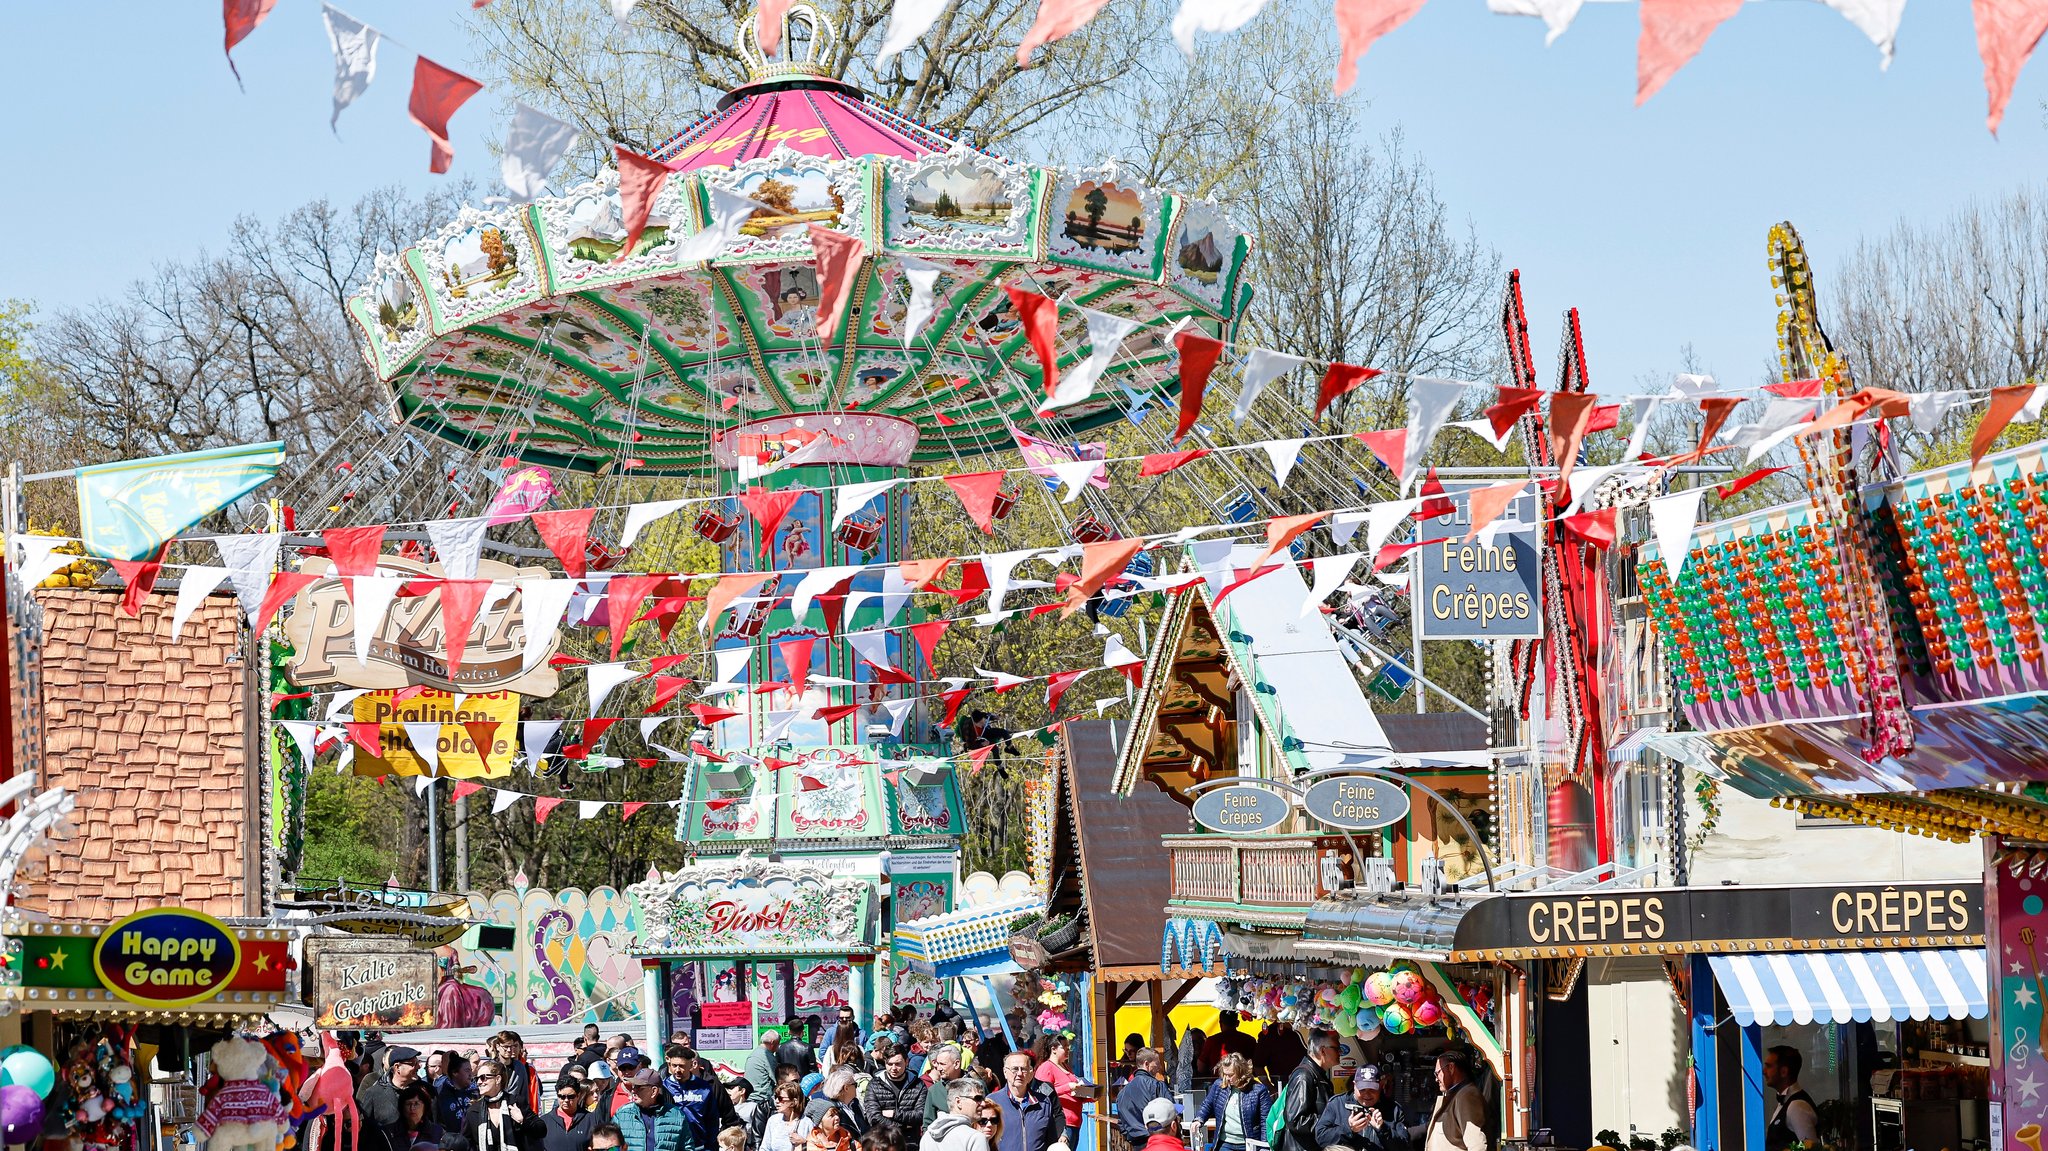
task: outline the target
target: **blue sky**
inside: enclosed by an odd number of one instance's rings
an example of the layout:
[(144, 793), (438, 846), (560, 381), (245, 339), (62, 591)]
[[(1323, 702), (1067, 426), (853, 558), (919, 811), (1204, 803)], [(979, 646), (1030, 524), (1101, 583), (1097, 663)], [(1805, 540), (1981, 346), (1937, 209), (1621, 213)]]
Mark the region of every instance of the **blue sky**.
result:
[[(1540, 21), (1488, 15), (1482, 0), (1434, 0), (1366, 56), (1356, 91), (1376, 128), (1404, 130), (1409, 148), (1433, 167), (1445, 200), (1523, 275), (1539, 364), (1552, 363), (1562, 308), (1581, 307), (1596, 390), (1635, 391), (1638, 376), (1666, 376), (1689, 344), (1704, 368), (1730, 380), (1754, 380), (1772, 355), (1773, 306), (1764, 263), (1765, 228), (1783, 218), (1799, 226), (1828, 292), (1830, 271), (1861, 236), (1887, 230), (1899, 219), (1934, 222), (1973, 198), (1985, 200), (2042, 177), (2048, 60), (2023, 73), (1998, 140), (1984, 130), (1985, 93), (1967, 4), (1918, 0), (1907, 8), (1892, 69), (1880, 73), (1875, 47), (1829, 8), (1799, 0), (1747, 4), (1645, 108), (1632, 107), (1636, 5), (1592, 2), (1555, 46), (1545, 49)], [(236, 54), (248, 91), (239, 92), (222, 56), (218, 6), (209, 0), (6, 5), (0, 12), (0, 39), (14, 47), (0, 89), (11, 112), (5, 137), (12, 178), (0, 186), (0, 211), (11, 223), (0, 251), (0, 297), (29, 297), (50, 310), (117, 293), (157, 262), (220, 246), (237, 214), (272, 217), (317, 196), (344, 203), (385, 182), (428, 189), (426, 137), (404, 115), (412, 59), (387, 43), (373, 89), (342, 117), (340, 141), (327, 132), (332, 67), (316, 0), (285, 0)], [(466, 64), (468, 4), (458, 0), (351, 0), (346, 9), (411, 47), (458, 68)], [(456, 174), (495, 180), (488, 144), (504, 114), (487, 91), (455, 117)]]

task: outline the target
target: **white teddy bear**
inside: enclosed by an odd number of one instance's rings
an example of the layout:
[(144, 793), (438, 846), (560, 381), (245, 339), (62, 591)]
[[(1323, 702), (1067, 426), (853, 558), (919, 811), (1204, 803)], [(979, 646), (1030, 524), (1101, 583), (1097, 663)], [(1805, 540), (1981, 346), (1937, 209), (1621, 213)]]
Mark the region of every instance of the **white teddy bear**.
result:
[(261, 1080), (269, 1054), (262, 1044), (242, 1038), (227, 1038), (212, 1047), (212, 1063), (222, 1082), (198, 1117), (197, 1126), (207, 1140), (207, 1151), (275, 1151), (289, 1127), (288, 1112), (272, 1088)]

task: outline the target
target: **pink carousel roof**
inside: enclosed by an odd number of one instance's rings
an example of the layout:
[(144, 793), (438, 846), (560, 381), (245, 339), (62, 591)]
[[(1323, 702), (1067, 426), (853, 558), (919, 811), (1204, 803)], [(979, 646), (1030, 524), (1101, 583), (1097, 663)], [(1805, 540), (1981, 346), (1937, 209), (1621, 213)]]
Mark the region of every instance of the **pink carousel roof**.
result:
[(882, 107), (846, 85), (821, 77), (798, 77), (748, 84), (729, 93), (726, 106), (662, 144), (651, 157), (680, 171), (729, 166), (767, 155), (781, 145), (803, 154), (832, 159), (850, 159), (866, 155), (913, 157), (950, 151), (957, 142)]

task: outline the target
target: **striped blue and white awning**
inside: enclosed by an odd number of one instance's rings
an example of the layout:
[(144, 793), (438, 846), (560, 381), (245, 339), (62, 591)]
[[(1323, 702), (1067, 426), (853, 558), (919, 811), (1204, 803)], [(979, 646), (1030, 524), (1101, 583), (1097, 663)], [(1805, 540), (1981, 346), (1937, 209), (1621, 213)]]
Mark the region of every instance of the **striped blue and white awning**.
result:
[(1797, 1023), (1979, 1018), (1988, 1017), (1986, 957), (1983, 949), (1779, 953), (1709, 956), (1710, 965), (1737, 1022), (1743, 1026)]

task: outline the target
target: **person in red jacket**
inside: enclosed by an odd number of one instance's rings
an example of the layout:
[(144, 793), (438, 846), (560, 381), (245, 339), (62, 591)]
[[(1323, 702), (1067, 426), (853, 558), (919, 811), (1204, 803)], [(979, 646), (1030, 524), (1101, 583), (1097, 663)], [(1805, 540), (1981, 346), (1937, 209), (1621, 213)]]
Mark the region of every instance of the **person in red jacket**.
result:
[(1176, 1130), (1176, 1106), (1170, 1098), (1157, 1098), (1144, 1107), (1143, 1118), (1150, 1133), (1142, 1151), (1188, 1151), (1185, 1143)]

